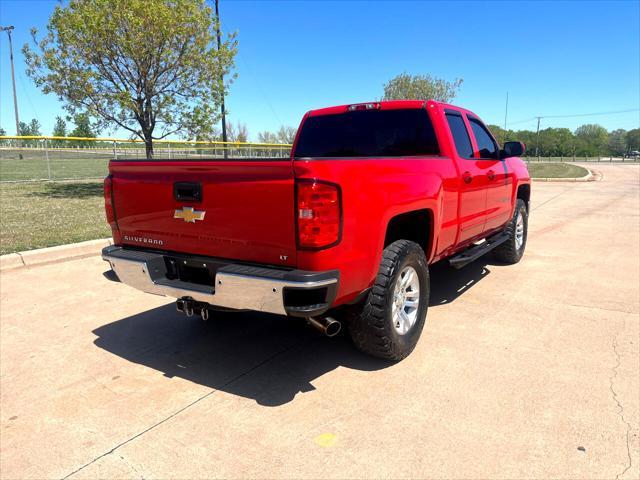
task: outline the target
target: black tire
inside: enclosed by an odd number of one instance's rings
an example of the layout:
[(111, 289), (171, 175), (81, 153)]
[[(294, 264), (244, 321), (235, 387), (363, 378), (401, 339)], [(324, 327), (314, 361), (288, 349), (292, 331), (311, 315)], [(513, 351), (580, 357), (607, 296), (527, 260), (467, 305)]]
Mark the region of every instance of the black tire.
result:
[[(520, 261), (524, 253), (527, 241), (528, 223), (528, 214), (525, 202), (518, 198), (513, 217), (505, 229), (505, 231), (508, 235), (509, 239), (494, 249), (493, 254), (496, 259), (507, 264), (514, 264)], [(523, 236), (521, 245), (519, 247), (516, 236), (516, 228), (519, 213), (522, 217), (523, 223)]]
[[(348, 329), (353, 342), (358, 349), (370, 355), (389, 360), (399, 361), (411, 353), (419, 340), (426, 318), (429, 295), (429, 272), (424, 252), (418, 244), (407, 240), (398, 240), (385, 248), (379, 270), (373, 286), (361, 304), (351, 307), (348, 311)], [(417, 275), (419, 284), (417, 315), (414, 323), (403, 335), (395, 329), (393, 317), (394, 292), (398, 277), (407, 266), (411, 266)]]

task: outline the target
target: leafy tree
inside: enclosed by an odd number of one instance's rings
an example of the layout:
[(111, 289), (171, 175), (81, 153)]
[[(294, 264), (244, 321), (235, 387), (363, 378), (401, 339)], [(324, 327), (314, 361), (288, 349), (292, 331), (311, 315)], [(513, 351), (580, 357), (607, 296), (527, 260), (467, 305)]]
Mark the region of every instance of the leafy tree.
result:
[(640, 129), (634, 129), (627, 132), (625, 136), (626, 142), (626, 148), (627, 152), (632, 151), (640, 151)]
[(37, 119), (33, 118), (30, 123), (30, 134), (34, 136), (41, 136), (42, 134), (41, 129), (41, 125), (39, 121)]
[(575, 131), (577, 149), (576, 152), (578, 155), (593, 156), (597, 156), (603, 154), (608, 143), (608, 134), (606, 129), (600, 125), (592, 124), (587, 124), (580, 127)]
[(6, 130), (4, 128), (0, 127), (0, 136), (6, 136), (7, 134)]
[(30, 126), (26, 123), (20, 120), (19, 124), (19, 128), (18, 135), (21, 136), (30, 136)]
[(65, 120), (61, 117), (57, 115), (55, 122), (52, 134), (52, 136), (65, 137), (67, 134), (67, 128)]
[(539, 149), (541, 155), (562, 156), (569, 156), (573, 154), (574, 141), (573, 134), (568, 128), (548, 128), (540, 131), (539, 140)]
[(41, 130), (41, 125), (39, 121), (34, 118), (28, 124), (21, 121), (19, 124), (19, 135), (24, 136), (38, 136), (42, 135)]
[(626, 143), (626, 134), (627, 132), (623, 129), (618, 129), (609, 133), (609, 139), (608, 143), (609, 153), (614, 156), (623, 156), (627, 152)]
[(445, 102), (451, 101), (457, 94), (463, 81), (462, 79), (456, 79), (451, 82), (428, 75), (411, 75), (404, 73), (395, 77), (384, 85), (384, 93), (383, 100), (393, 100), (412, 99), (423, 100), (432, 99)]
[(72, 0), (66, 4), (57, 5), (48, 23), (46, 35), (38, 41), (36, 29), (32, 30), (35, 46), (33, 50), (25, 44), (23, 48), (28, 74), (45, 93), (56, 93), (70, 114), (86, 113), (97, 120), (100, 128), (121, 128), (144, 140), (148, 159), (153, 156), (153, 141), (175, 134), (191, 137), (204, 137), (211, 134), (217, 121), (220, 101), (228, 85), (223, 84), (221, 76), (230, 74), (237, 45), (233, 34), (224, 40), (219, 51), (216, 45), (217, 18), (204, 0)]
[(69, 136), (74, 137), (81, 137), (94, 138), (97, 136), (88, 114), (84, 113), (80, 113), (73, 116), (74, 127)]

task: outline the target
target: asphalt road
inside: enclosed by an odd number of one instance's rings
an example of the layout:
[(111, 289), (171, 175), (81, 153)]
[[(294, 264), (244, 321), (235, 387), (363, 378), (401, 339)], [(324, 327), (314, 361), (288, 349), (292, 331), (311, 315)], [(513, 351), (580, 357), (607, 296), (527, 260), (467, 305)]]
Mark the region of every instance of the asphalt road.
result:
[(630, 479), (639, 477), (640, 170), (638, 165), (598, 165), (603, 181), (584, 183), (534, 183), (528, 249), (521, 264), (500, 267), (485, 258), (458, 272), (439, 266), (433, 268), (431, 306), (422, 339), (413, 354), (399, 365), (380, 362), (357, 353), (345, 338), (325, 339), (294, 319), (252, 314), (228, 314), (207, 323), (177, 315), (170, 299), (144, 294), (102, 278), (106, 265), (98, 257), (3, 273), (0, 279), (0, 477), (5, 478), (202, 478), (206, 477), (309, 478), (529, 478)]

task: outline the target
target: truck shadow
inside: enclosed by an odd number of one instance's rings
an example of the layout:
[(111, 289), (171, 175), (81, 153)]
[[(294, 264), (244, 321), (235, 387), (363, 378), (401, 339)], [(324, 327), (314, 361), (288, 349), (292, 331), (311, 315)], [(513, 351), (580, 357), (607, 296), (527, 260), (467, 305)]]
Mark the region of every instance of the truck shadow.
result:
[(94, 197), (103, 197), (103, 182), (61, 182), (59, 183), (51, 183), (45, 184), (44, 191), (31, 193), (31, 196), (53, 198), (60, 198), (65, 199), (69, 198), (76, 199), (84, 199)]
[(468, 291), (474, 286), (491, 273), (488, 267), (490, 259), (483, 257), (473, 262), (458, 270), (451, 267), (447, 261), (442, 261), (432, 265), (430, 269), (431, 285), (429, 304), (430, 308), (450, 303)]
[[(93, 331), (96, 336), (95, 345), (127, 360), (163, 372), (166, 377), (180, 377), (207, 387), (252, 399), (263, 406), (279, 406), (291, 401), (300, 393), (314, 390), (313, 381), (339, 367), (365, 371), (373, 371), (390, 367), (393, 363), (369, 357), (356, 350), (346, 335), (330, 339), (322, 336), (305, 324), (305, 320), (251, 312), (216, 312), (207, 323), (195, 316), (190, 318), (176, 312), (174, 304), (170, 303), (102, 326)], [(432, 267), (431, 306), (443, 305), (454, 301), (490, 273), (484, 261), (480, 260), (460, 270), (437, 264)]]
[(293, 400), (298, 393), (314, 390), (313, 381), (328, 372), (340, 367), (368, 371), (386, 368), (393, 363), (366, 356), (355, 349), (347, 337), (325, 338), (304, 324), (305, 320), (251, 312), (216, 312), (207, 323), (195, 316), (190, 318), (176, 312), (173, 303), (122, 319), (100, 327), (92, 332), (99, 337), (94, 341), (95, 345), (130, 361), (163, 372), (166, 377), (180, 377), (210, 388), (253, 399), (262, 406), (278, 406)]

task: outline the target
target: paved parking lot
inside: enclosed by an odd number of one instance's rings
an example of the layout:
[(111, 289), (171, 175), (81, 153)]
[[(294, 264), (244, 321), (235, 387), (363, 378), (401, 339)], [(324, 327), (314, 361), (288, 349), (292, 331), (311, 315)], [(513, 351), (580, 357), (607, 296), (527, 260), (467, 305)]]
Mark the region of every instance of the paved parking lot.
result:
[(534, 183), (529, 240), (524, 260), (516, 266), (499, 266), (484, 258), (459, 272), (440, 266), (433, 268), (431, 306), (423, 335), (415, 352), (399, 365), (380, 362), (357, 353), (345, 338), (325, 339), (294, 319), (252, 314), (228, 314), (207, 323), (175, 313), (172, 300), (145, 294), (102, 278), (106, 265), (98, 257), (3, 273), (0, 279), (0, 476), (4, 478), (202, 478), (206, 477), (313, 478), (528, 478), (631, 479), (639, 477), (640, 170), (637, 165), (597, 165), (604, 178), (596, 183)]

